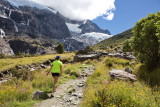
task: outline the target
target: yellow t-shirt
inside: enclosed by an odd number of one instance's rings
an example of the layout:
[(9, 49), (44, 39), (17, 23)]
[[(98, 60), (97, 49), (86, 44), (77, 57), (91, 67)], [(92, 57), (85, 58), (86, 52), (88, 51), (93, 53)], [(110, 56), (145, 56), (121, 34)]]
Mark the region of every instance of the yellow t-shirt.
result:
[(62, 66), (62, 62), (58, 60), (56, 60), (51, 64), (53, 65), (52, 70), (51, 72), (54, 73), (60, 73), (60, 67)]

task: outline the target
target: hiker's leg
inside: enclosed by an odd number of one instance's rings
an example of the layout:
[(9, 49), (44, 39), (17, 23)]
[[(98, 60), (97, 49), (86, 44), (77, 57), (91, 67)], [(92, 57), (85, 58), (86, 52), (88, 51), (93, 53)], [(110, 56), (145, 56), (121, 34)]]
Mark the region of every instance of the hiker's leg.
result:
[(55, 92), (56, 88), (56, 84), (58, 80), (58, 76), (54, 76), (54, 80), (53, 87), (53, 92)]

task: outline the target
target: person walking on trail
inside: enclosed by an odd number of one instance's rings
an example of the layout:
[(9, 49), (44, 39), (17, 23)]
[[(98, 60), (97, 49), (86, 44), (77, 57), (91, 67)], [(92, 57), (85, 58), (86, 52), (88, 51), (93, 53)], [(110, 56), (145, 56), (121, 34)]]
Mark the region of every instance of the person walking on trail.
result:
[(58, 80), (59, 76), (62, 76), (62, 62), (60, 60), (60, 56), (56, 56), (55, 61), (54, 60), (50, 69), (47, 73), (47, 75), (51, 72), (54, 79), (53, 88), (52, 92), (55, 92), (57, 87), (56, 84)]

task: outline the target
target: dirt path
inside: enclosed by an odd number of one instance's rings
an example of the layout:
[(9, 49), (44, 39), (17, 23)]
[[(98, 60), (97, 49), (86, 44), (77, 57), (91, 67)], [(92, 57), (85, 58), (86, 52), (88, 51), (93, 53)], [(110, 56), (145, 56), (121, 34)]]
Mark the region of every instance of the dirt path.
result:
[(82, 72), (81, 73), (81, 78), (74, 79), (67, 82), (63, 84), (62, 84), (58, 87), (57, 88), (57, 92), (54, 93), (54, 97), (50, 99), (45, 100), (40, 103), (35, 105), (35, 107), (79, 107), (81, 101), (83, 97), (83, 93), (87, 77), (93, 73), (94, 71), (94, 66), (85, 66)]

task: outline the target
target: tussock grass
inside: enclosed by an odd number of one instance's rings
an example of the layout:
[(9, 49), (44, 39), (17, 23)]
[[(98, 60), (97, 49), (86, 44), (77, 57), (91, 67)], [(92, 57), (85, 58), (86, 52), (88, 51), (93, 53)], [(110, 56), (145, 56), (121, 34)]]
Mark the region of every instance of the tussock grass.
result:
[[(52, 55), (46, 55), (31, 57), (18, 58), (14, 59), (12, 58), (0, 59), (0, 71), (6, 70), (12, 68), (17, 65), (25, 65), (34, 63), (38, 63), (43, 62), (49, 59), (54, 59), (55, 57), (56, 56), (60, 54), (51, 54)], [(64, 59), (70, 58), (75, 54), (73, 53), (69, 53), (65, 54), (61, 54), (59, 55), (63, 58), (61, 59), (65, 58)]]
[[(32, 100), (32, 94), (33, 92), (38, 90), (40, 91), (51, 92), (53, 84), (53, 78), (51, 74), (47, 76), (46, 75), (46, 71), (47, 71), (51, 68), (47, 68), (47, 69), (40, 71), (35, 71), (31, 76), (34, 78), (27, 80), (23, 80), (20, 78), (16, 78), (9, 82), (5, 83), (1, 85), (0, 86), (0, 107), (27, 107), (31, 106), (37, 102), (42, 100)], [(59, 78), (57, 86), (71, 79), (77, 78), (75, 76), (71, 75), (65, 73), (66, 69), (70, 69), (73, 68), (74, 70), (74, 72), (79, 72), (79, 69), (82, 69), (84, 65), (83, 65), (80, 63), (77, 63), (73, 64), (64, 64), (64, 72), (62, 76), (62, 77)]]
[[(138, 63), (134, 65), (129, 65), (130, 62), (127, 60), (122, 59), (118, 58), (111, 58), (105, 57), (101, 62), (97, 62), (96, 65), (96, 70), (94, 74), (90, 77), (88, 78), (87, 85), (84, 95), (84, 98), (81, 104), (81, 107), (159, 107), (160, 105), (160, 87), (158, 86), (157, 86), (153, 88), (147, 85), (140, 81), (135, 82), (134, 84), (126, 81), (115, 80), (113, 81), (110, 80), (109, 71), (112, 69), (123, 69), (127, 66), (133, 70), (133, 74), (134, 72), (136, 74), (138, 70), (141, 65), (142, 64)], [(109, 65), (111, 64), (112, 66)]]

